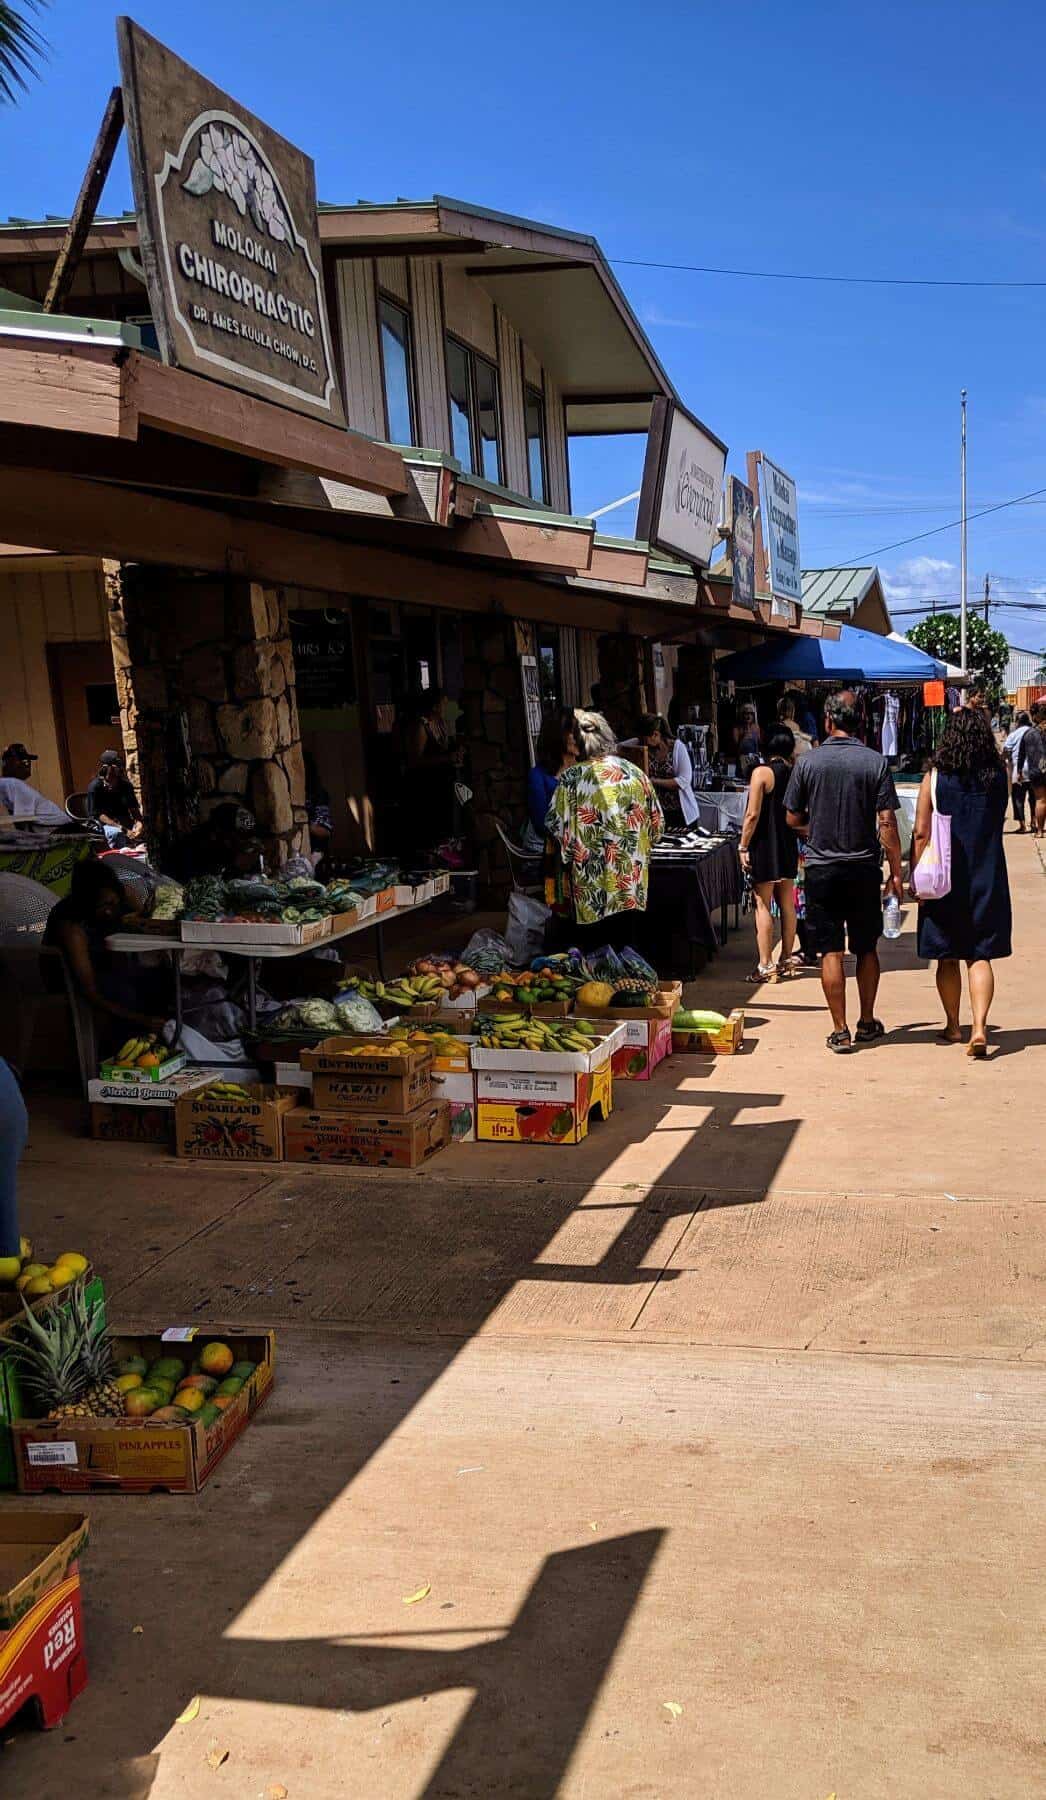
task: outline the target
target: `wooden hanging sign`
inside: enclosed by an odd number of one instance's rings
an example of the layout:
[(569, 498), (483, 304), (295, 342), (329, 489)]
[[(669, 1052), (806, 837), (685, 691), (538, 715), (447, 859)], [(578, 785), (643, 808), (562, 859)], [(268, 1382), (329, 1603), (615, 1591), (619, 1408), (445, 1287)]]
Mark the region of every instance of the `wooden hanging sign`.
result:
[(345, 420), (326, 311), (317, 219), (313, 161), (128, 18), (120, 18), (117, 28), (128, 144), (142, 259), (163, 360), (311, 416), (344, 426)]

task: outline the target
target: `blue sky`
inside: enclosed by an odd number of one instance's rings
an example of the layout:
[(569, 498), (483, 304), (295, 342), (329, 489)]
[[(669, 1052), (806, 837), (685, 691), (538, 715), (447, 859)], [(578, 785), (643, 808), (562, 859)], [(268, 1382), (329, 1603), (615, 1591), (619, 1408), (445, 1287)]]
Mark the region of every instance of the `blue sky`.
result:
[[(320, 197), (331, 201), (447, 193), (596, 234), (610, 257), (787, 271), (1046, 281), (1046, 151), (1042, 99), (1046, 17), (1034, 3), (881, 4), (874, 10), (796, 0), (789, 6), (563, 4), (539, 0), (525, 9), (404, 3), (376, 9), (265, 0), (142, 4), (134, 16), (315, 156)], [(616, 272), (684, 399), (731, 447), (731, 467), (743, 472), (745, 450), (761, 446), (800, 480), (802, 557), (807, 567), (850, 561), (958, 516), (958, 390), (970, 389), (970, 510), (1046, 485), (1045, 286), (1038, 290), (901, 289), (745, 280), (616, 265)], [(112, 10), (91, 0), (55, 0), (41, 20), (54, 48), (41, 80), (17, 108), (0, 109), (0, 214), (36, 216), (69, 208), (116, 64)], [(997, 592), (1046, 600), (1046, 505), (1041, 501), (970, 525), (970, 594), (991, 570)], [(958, 531), (879, 554), (899, 613), (925, 596), (958, 597)], [(573, 461), (575, 508), (588, 511), (638, 486), (641, 440), (581, 443)], [(1012, 642), (1037, 649), (1046, 639), (1046, 612), (996, 615)], [(112, 209), (129, 205), (129, 180), (122, 160), (105, 196)], [(631, 529), (627, 508), (606, 524)]]

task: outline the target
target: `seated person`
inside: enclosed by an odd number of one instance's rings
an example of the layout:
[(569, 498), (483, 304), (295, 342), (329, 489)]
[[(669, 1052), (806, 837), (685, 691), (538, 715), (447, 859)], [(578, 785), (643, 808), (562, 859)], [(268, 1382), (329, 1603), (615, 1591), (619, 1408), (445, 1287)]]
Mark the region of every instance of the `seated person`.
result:
[(110, 843), (137, 842), (143, 834), (143, 825), (136, 795), (128, 778), (121, 755), (116, 750), (107, 750), (101, 754), (97, 773), (88, 786), (86, 800), (88, 817), (101, 824)]
[(70, 823), (64, 809), (41, 793), (30, 781), (32, 765), (39, 758), (20, 742), (13, 742), (4, 749), (0, 761), (0, 808), (19, 821), (30, 819), (37, 823), (66, 826)]
[(197, 875), (212, 875), (227, 878), (260, 874), (261, 846), (253, 814), (239, 801), (228, 801), (219, 805), (193, 830), (172, 847), (163, 860), (164, 872), (184, 884)]
[(115, 873), (104, 863), (91, 858), (78, 863), (73, 872), (69, 896), (56, 903), (49, 915), (43, 941), (45, 948), (61, 951), (75, 986), (95, 1013), (102, 1053), (124, 1041), (132, 1031), (159, 1033), (169, 1015), (167, 971), (145, 965), (137, 955), (115, 954), (106, 948), (106, 936), (119, 929), (121, 919), (136, 908)]

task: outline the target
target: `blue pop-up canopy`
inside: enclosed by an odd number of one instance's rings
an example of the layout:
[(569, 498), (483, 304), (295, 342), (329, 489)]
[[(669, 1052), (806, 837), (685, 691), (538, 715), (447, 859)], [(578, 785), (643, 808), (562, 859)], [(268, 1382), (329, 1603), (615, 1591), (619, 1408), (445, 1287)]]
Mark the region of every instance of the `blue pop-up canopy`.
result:
[(945, 679), (945, 665), (908, 643), (893, 640), (844, 624), (837, 639), (782, 634), (759, 646), (732, 654), (716, 663), (716, 676), (744, 686), (756, 686), (764, 683), (797, 681), (837, 683), (909, 683)]

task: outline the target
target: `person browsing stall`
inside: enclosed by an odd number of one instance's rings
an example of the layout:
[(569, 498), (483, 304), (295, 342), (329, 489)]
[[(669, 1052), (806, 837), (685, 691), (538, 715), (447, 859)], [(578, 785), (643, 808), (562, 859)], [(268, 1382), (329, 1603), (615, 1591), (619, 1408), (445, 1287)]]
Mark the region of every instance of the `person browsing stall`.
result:
[[(750, 779), (746, 812), (742, 825), (739, 851), (741, 863), (751, 880), (755, 901), (755, 924), (758, 958), (757, 970), (748, 978), (753, 985), (776, 978), (779, 972), (792, 973), (796, 932), (795, 881), (798, 870), (798, 837), (786, 820), (785, 797), (796, 755), (796, 741), (792, 729), (780, 723), (769, 730), (766, 748), (767, 762), (754, 769)], [(773, 963), (774, 926), (772, 907), (776, 898), (781, 920), (781, 947), (778, 964)]]
[[(854, 694), (846, 689), (831, 696), (825, 706), (826, 739), (818, 748), (797, 760), (785, 794), (786, 822), (806, 840), (806, 907), (811, 947), (822, 955), (821, 980), (833, 1027), (826, 1041), (828, 1049), (841, 1053), (884, 1036), (884, 1026), (874, 1015), (880, 976), (878, 941), (883, 929), (882, 892), (902, 898), (901, 849), (896, 817), (898, 798), (887, 759), (856, 741), (857, 712)], [(853, 1037), (848, 1027), (844, 951), (847, 945), (856, 958), (860, 1016)], [(884, 891), (880, 889), (881, 848), (886, 853), (890, 871)]]
[(575, 716), (580, 755), (578, 763), (562, 773), (545, 821), (546, 832), (553, 840), (567, 878), (575, 935), (583, 947), (609, 941), (624, 945), (636, 913), (647, 909), (650, 850), (663, 834), (664, 819), (655, 788), (640, 767), (618, 756), (616, 738), (602, 714), (579, 711)]
[(578, 761), (579, 749), (576, 734), (576, 722), (572, 709), (561, 709), (548, 715), (543, 719), (535, 748), (535, 764), (529, 771), (527, 785), (527, 823), (524, 833), (524, 847), (537, 853), (543, 849), (545, 842), (545, 820), (562, 773)]
[(88, 786), (86, 803), (88, 816), (102, 825), (109, 840), (117, 844), (122, 836), (132, 843), (142, 836), (143, 829), (141, 813), (133, 787), (127, 776), (122, 757), (116, 750), (107, 750), (101, 754), (97, 773)]
[(109, 1046), (126, 1037), (129, 1027), (159, 1034), (167, 1017), (168, 984), (166, 972), (147, 967), (135, 955), (118, 955), (109, 950), (105, 939), (118, 930), (123, 916), (137, 908), (114, 871), (103, 862), (91, 858), (78, 863), (72, 873), (69, 895), (57, 902), (50, 912), (44, 934), (43, 947), (60, 951), (75, 987), (96, 1013), (102, 1037)]
[(644, 714), (639, 718), (636, 738), (622, 741), (622, 749), (641, 743), (648, 750), (648, 774), (658, 796), (667, 830), (679, 830), (696, 822), (699, 810), (693, 791), (693, 769), (687, 747), (672, 733), (667, 721), (662, 715)]

